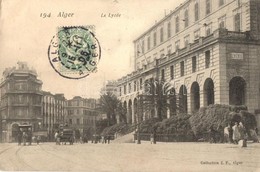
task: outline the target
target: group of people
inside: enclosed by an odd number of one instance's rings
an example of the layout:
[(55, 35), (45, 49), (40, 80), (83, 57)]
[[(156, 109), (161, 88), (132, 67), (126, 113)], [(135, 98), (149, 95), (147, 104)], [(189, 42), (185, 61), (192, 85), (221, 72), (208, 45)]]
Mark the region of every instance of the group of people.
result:
[(246, 131), (245, 127), (243, 126), (242, 122), (235, 122), (235, 123), (232, 127), (230, 124), (224, 128), (224, 143), (229, 143), (227, 142), (231, 143), (238, 144), (239, 141), (242, 140), (246, 141), (248, 137)]
[[(249, 136), (248, 137), (248, 132), (242, 122), (234, 122), (236, 123), (231, 123), (223, 129), (220, 125), (216, 131), (212, 125), (209, 130), (210, 136), (210, 142), (213, 143), (219, 142), (224, 143), (231, 143), (238, 144), (240, 141), (244, 146), (245, 148), (247, 140)], [(259, 142), (257, 136), (256, 130), (248, 130), (250, 131), (249, 133), (254, 142)]]
[[(31, 145), (33, 139), (31, 138), (33, 138), (31, 129), (29, 128), (27, 132), (26, 131), (22, 131), (21, 128), (18, 132), (17, 138), (18, 142), (18, 145), (21, 145), (23, 142), (24, 147), (28, 141), (29, 146), (30, 145)], [(37, 143), (39, 143), (38, 140)]]
[(95, 134), (92, 136), (91, 143), (97, 144), (95, 143), (98, 143), (107, 144), (105, 143), (109, 144), (111, 139), (111, 136), (107, 135), (104, 135), (100, 136)]

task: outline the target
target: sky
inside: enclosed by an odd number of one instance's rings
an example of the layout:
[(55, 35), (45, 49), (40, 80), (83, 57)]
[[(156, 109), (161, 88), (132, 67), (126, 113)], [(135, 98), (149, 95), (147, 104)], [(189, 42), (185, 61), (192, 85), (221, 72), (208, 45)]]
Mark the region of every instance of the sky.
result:
[[(1, 79), (4, 68), (16, 66), (17, 62), (22, 61), (27, 62), (29, 67), (33, 67), (38, 72), (38, 77), (43, 83), (42, 90), (49, 91), (54, 94), (60, 93), (64, 93), (66, 98), (70, 99), (76, 96), (81, 96), (87, 98), (98, 98), (100, 95), (100, 89), (103, 87), (106, 80), (115, 80), (120, 78), (133, 71), (134, 46), (133, 41), (144, 32), (155, 24), (155, 20), (159, 21), (167, 14), (177, 6), (181, 4), (184, 0), (110, 0), (59, 0), (55, 1), (47, 0), (0, 0), (1, 4), (0, 9), (0, 73)], [(101, 50), (101, 59), (96, 73), (92, 73), (85, 78), (77, 80), (73, 80), (65, 78), (56, 73), (49, 63), (47, 51), (52, 38), (56, 33), (57, 27), (64, 26), (85, 26), (87, 25), (96, 25), (95, 35), (100, 44)], [(59, 12), (74, 13), (72, 17), (63, 18), (57, 17)], [(51, 14), (51, 17), (41, 18), (41, 13)], [(109, 14), (120, 14), (120, 17), (108, 17)]]

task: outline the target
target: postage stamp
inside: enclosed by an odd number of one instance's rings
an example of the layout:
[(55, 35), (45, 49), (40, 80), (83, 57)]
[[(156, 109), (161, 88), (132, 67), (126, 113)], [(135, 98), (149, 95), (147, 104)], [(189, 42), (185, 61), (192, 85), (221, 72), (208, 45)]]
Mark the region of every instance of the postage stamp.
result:
[(48, 55), (49, 61), (51, 65), (58, 74), (66, 78), (71, 79), (80, 79), (85, 77), (92, 73), (97, 71), (97, 65), (101, 57), (101, 50), (100, 45), (97, 39), (94, 34), (95, 26), (72, 26), (68, 27), (59, 27), (55, 36), (53, 36), (48, 49)]

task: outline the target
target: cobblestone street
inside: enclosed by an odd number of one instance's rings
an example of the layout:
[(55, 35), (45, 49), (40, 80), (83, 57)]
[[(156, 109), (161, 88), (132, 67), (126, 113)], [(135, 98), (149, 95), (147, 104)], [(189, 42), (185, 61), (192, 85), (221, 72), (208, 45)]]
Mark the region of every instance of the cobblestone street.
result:
[(127, 171), (131, 172), (158, 171), (186, 171), (241, 171), (245, 172), (250, 171), (260, 171), (260, 144), (254, 143), (248, 143), (248, 148), (240, 148), (236, 145), (224, 144), (192, 143), (160, 143), (153, 145), (143, 141), (141, 145), (124, 143), (120, 144), (92, 144), (56, 145), (53, 143), (43, 143), (39, 145), (34, 144), (31, 146), (18, 146), (13, 143), (0, 145), (0, 170), (17, 171), (85, 171), (100, 171), (123, 172)]

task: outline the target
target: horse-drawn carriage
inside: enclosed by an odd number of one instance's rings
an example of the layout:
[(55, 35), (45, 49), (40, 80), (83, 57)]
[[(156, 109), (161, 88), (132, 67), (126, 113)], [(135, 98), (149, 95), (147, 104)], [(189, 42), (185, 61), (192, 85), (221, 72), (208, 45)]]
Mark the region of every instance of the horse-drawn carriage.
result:
[(68, 142), (71, 146), (74, 142), (75, 133), (74, 130), (67, 126), (60, 125), (59, 128), (59, 142), (62, 142), (60, 143), (66, 144)]
[(24, 144), (25, 146), (27, 141), (30, 146), (32, 142), (32, 125), (21, 125), (17, 126), (19, 127), (18, 139), (18, 143), (20, 146), (21, 142), (23, 142), (23, 146)]

